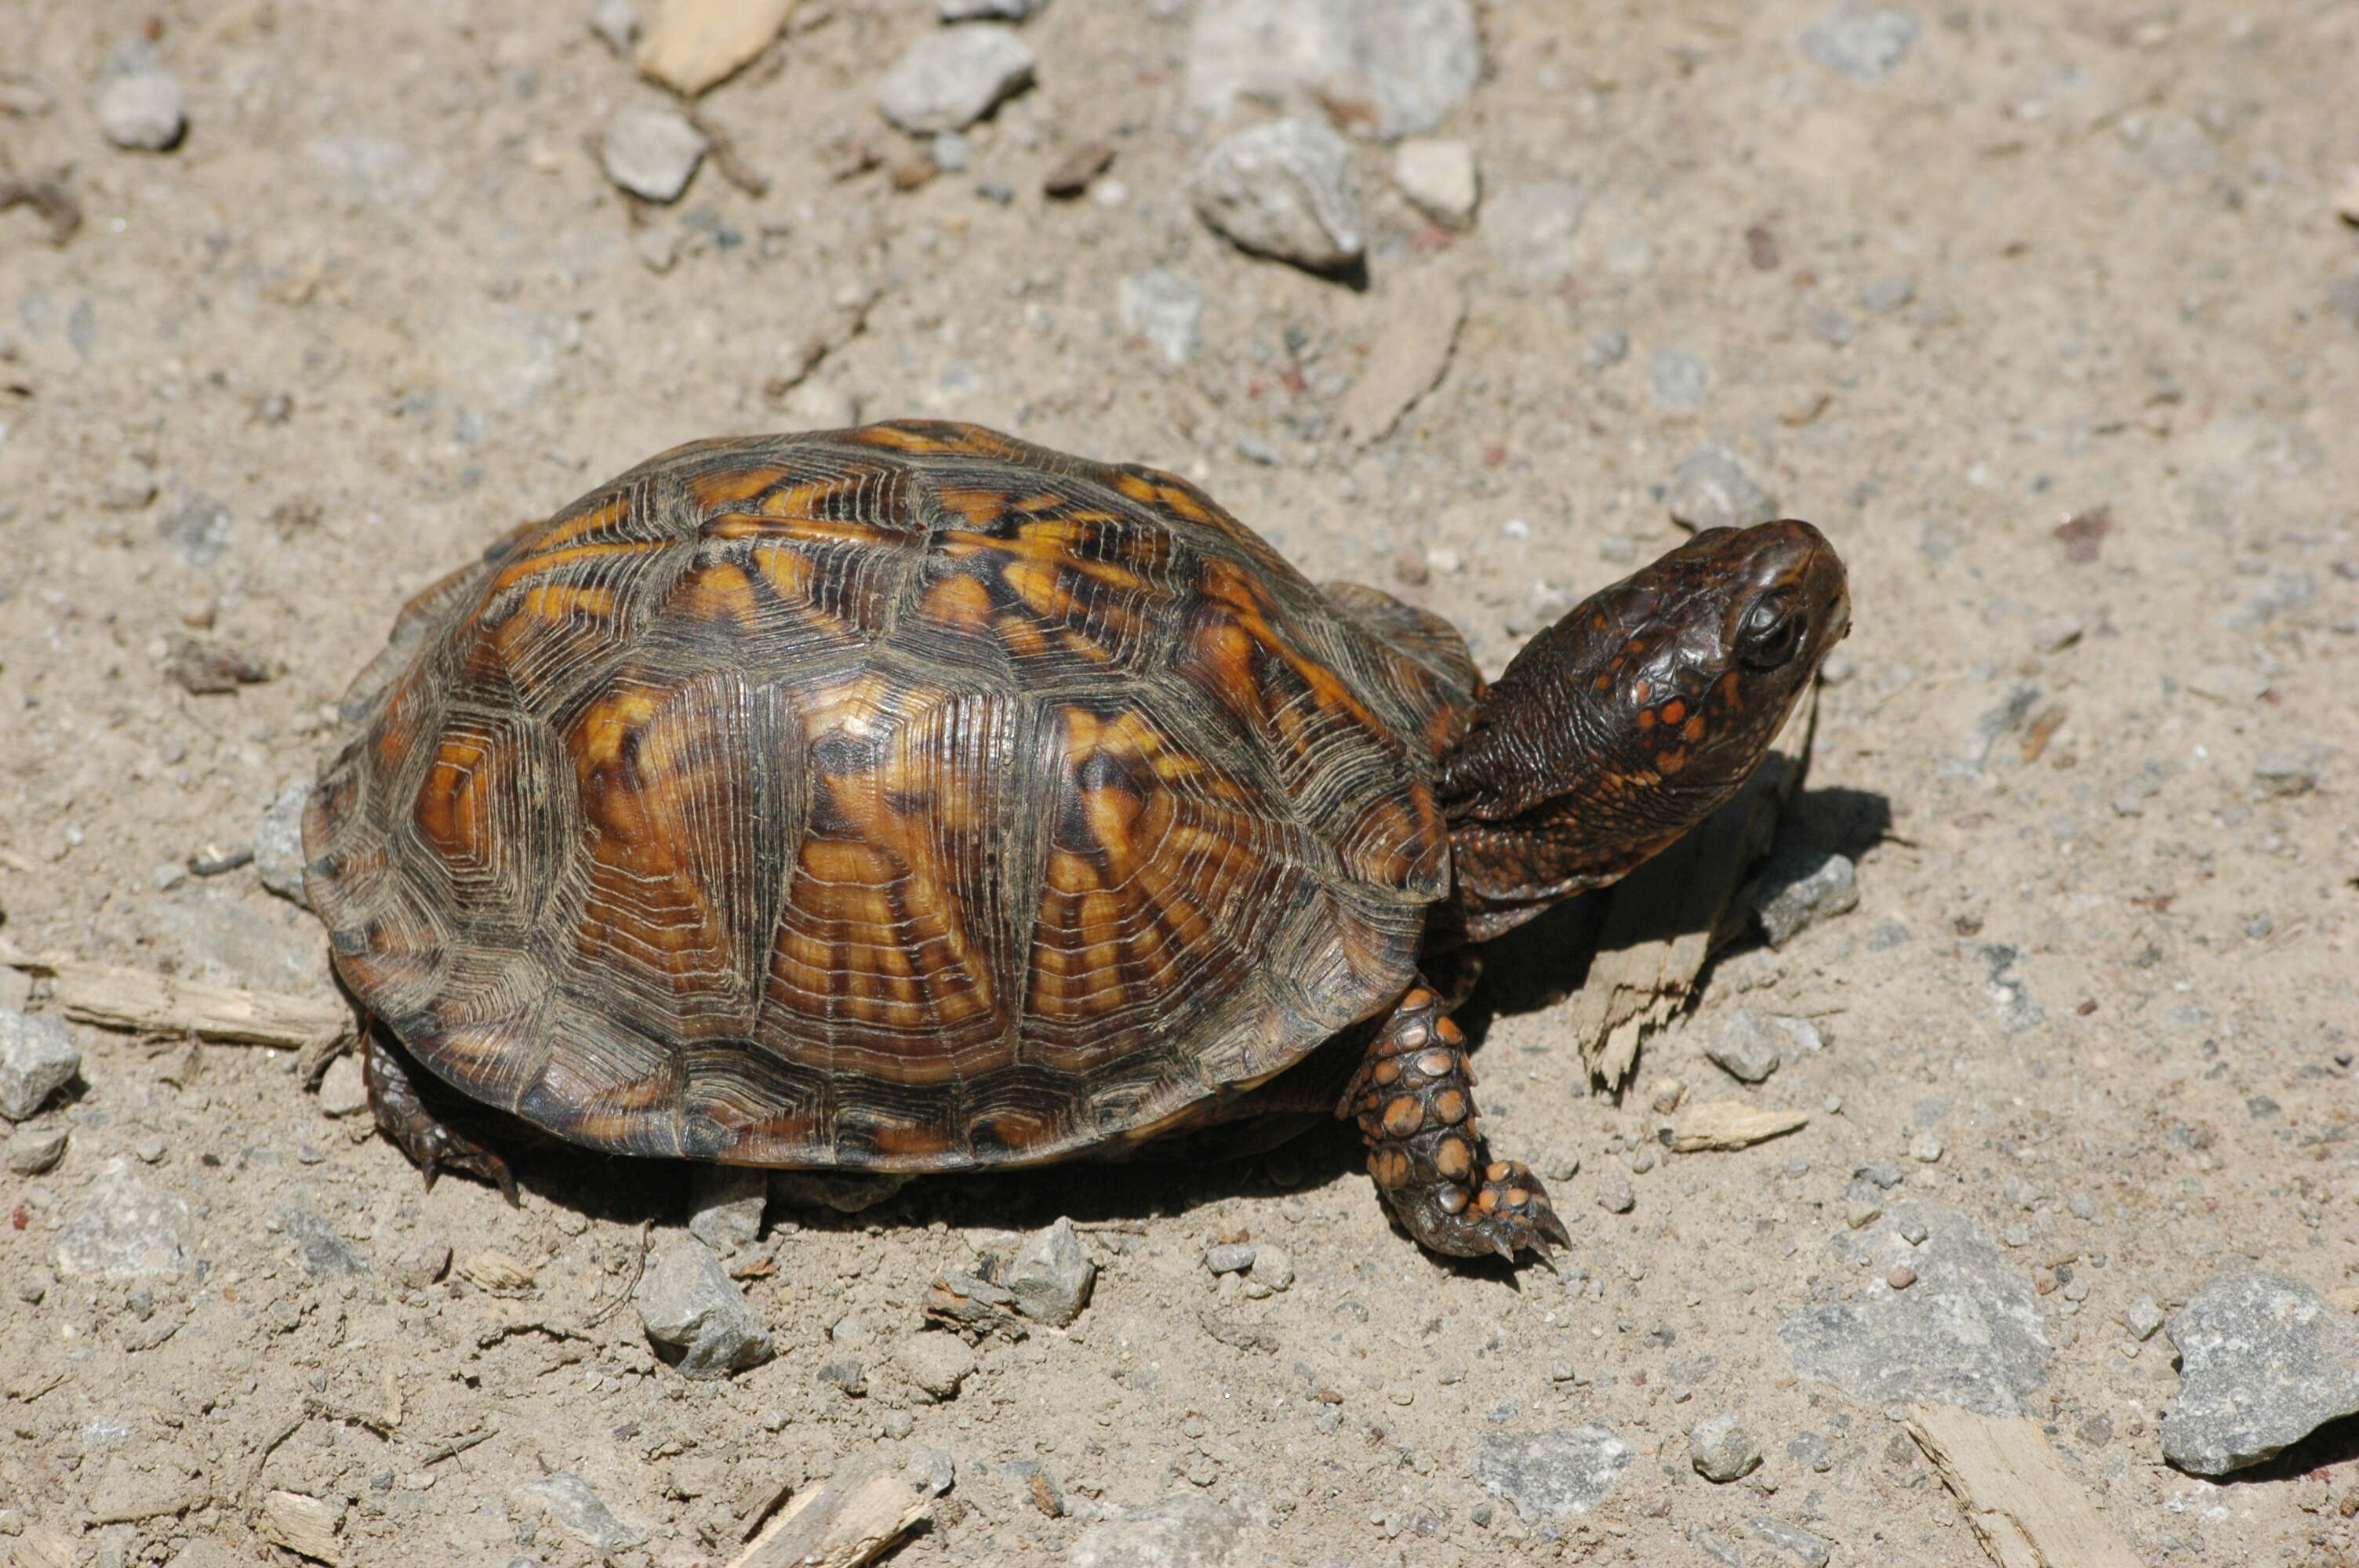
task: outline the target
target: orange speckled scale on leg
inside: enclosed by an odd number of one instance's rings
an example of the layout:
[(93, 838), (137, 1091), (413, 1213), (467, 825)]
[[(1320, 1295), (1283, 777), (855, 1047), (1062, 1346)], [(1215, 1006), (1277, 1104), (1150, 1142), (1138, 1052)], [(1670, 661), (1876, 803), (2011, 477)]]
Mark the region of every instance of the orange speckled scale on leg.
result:
[(1336, 1115), (1354, 1120), (1370, 1148), (1369, 1169), (1408, 1229), (1429, 1249), (1455, 1256), (1516, 1255), (1571, 1242), (1538, 1179), (1518, 1162), (1493, 1160), (1478, 1130), (1461, 1031), (1440, 1011), (1440, 1000), (1430, 988), (1412, 988), (1370, 1042), (1361, 1066), (1344, 1092)]

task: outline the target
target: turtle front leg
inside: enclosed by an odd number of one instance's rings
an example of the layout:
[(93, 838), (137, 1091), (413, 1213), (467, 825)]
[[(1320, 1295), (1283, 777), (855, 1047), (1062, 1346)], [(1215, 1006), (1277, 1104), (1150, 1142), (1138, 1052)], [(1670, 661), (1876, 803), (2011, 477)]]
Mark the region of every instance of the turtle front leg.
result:
[(514, 1179), (506, 1162), (493, 1149), (451, 1127), (427, 1106), (413, 1076), (412, 1065), (383, 1028), (373, 1022), (362, 1032), (361, 1046), (364, 1083), (376, 1128), (419, 1167), (429, 1190), (444, 1168), (462, 1171), (495, 1184), (511, 1206), (519, 1206)]
[(1472, 1094), (1475, 1079), (1463, 1050), (1464, 1038), (1432, 990), (1421, 985), (1410, 989), (1370, 1044), (1335, 1112), (1356, 1122), (1369, 1150), (1369, 1171), (1406, 1227), (1421, 1244), (1440, 1253), (1468, 1258), (1495, 1253), (1510, 1260), (1526, 1249), (1546, 1254), (1550, 1244), (1570, 1246), (1570, 1236), (1551, 1207), (1541, 1181), (1520, 1162), (1495, 1160), (1480, 1130)]

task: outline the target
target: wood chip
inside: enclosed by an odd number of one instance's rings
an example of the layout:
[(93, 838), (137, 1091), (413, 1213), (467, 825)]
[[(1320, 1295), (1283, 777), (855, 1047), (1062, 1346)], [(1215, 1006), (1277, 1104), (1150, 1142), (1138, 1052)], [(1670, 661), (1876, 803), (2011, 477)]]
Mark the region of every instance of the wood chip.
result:
[(1447, 368), (1466, 308), (1462, 281), (1455, 271), (1434, 265), (1410, 275), (1392, 296), (1376, 301), (1384, 322), (1373, 342), (1364, 369), (1339, 401), (1336, 420), (1345, 438), (1363, 447), (1386, 437), (1425, 393), (1437, 384)]
[(731, 76), (758, 56), (779, 33), (793, 8), (794, 0), (662, 0), (641, 36), (634, 60), (641, 75), (691, 98)]
[(1803, 774), (1815, 731), (1815, 691), (1805, 696), (1765, 761), (1734, 797), (1695, 828), (1602, 894), (1604, 908), (1586, 979), (1571, 1002), (1571, 1027), (1595, 1079), (1611, 1091), (1625, 1087), (1643, 1042), (1686, 1008), (1705, 961), (1727, 935), (1735, 893), (1752, 862), (1767, 850), (1785, 804)]
[(264, 1497), (259, 1531), (265, 1539), (307, 1558), (333, 1565), (342, 1562), (335, 1533), (342, 1510), (314, 1497), (284, 1490), (273, 1490)]
[(1809, 1122), (1808, 1114), (1790, 1110), (1757, 1109), (1735, 1101), (1718, 1101), (1694, 1105), (1680, 1113), (1673, 1126), (1669, 1148), (1676, 1152), (1739, 1149), (1799, 1130)]
[(1913, 1406), (1906, 1422), (1909, 1433), (1960, 1503), (1974, 1532), (1999, 1568), (2143, 1568), (2140, 1560), (2105, 1522), (2082, 1482), (2070, 1470), (2034, 1421), (1991, 1418), (1950, 1405)]
[[(536, 1276), (533, 1271), (509, 1255), (495, 1250), (486, 1249), (463, 1256), (454, 1264), (459, 1273), (486, 1291), (519, 1291), (528, 1289), (535, 1283)], [(540, 1326), (536, 1319), (532, 1326)]]
[(924, 1476), (890, 1468), (870, 1453), (847, 1460), (829, 1481), (797, 1497), (728, 1566), (732, 1568), (852, 1568), (867, 1563), (919, 1520), (929, 1517), (936, 1489)]
[(353, 1032), (352, 1010), (334, 996), (310, 997), (207, 985), (186, 979), (53, 955), (27, 954), (0, 940), (0, 964), (51, 977), (54, 1003), (68, 1019), (107, 1028), (174, 1035), (191, 1033), (206, 1040), (298, 1048), (349, 1037)]

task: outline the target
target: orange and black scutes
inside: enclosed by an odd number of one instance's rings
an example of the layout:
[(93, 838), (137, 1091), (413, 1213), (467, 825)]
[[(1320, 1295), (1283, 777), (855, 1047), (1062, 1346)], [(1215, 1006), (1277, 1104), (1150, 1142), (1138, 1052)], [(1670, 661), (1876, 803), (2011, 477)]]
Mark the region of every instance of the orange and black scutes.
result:
[(1454, 633), (1368, 589), (1316, 589), (1190, 485), (1150, 470), (1100, 466), (962, 425), (893, 424), (838, 434), (697, 442), (642, 465), (415, 600), (348, 702), (349, 742), (324, 773), (305, 825), (309, 887), (346, 981), (429, 1068), (473, 1095), (593, 1147), (756, 1163), (920, 1170), (1049, 1160), (1169, 1126), (1291, 1064), (1341, 1027), (1389, 1005), (1412, 974), (1428, 904), (1448, 892), (1448, 838), (1433, 796), (1438, 758), (1466, 727), (1477, 679)]

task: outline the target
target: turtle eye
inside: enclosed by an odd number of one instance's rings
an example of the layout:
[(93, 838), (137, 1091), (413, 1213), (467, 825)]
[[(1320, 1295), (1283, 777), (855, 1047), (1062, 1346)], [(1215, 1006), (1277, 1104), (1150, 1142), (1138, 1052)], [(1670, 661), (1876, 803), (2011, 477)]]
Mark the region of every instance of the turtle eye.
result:
[(1799, 650), (1805, 628), (1803, 615), (1783, 596), (1767, 596), (1756, 600), (1747, 609), (1737, 632), (1736, 651), (1739, 660), (1750, 669), (1766, 673), (1781, 667), (1790, 662)]

